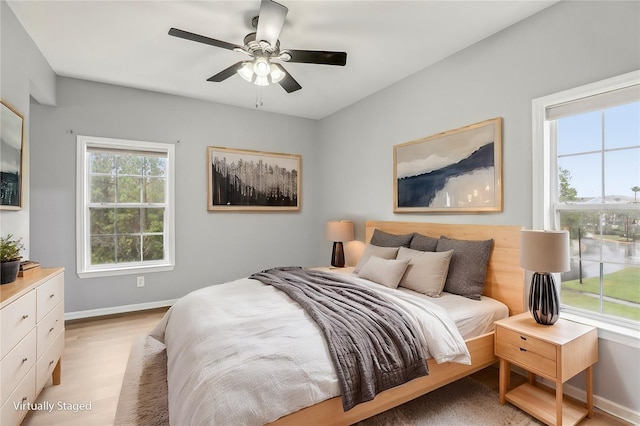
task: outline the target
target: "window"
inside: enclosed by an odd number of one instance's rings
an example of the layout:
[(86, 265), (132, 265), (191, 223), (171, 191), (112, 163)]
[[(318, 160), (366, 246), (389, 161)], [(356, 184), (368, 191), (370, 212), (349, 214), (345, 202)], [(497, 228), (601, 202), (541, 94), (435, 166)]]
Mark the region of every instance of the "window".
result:
[(77, 272), (80, 277), (89, 277), (173, 270), (174, 260), (174, 219), (173, 192), (174, 146), (168, 144), (78, 136), (77, 237)]
[(561, 275), (561, 303), (563, 311), (629, 329), (640, 330), (640, 201), (638, 197), (640, 190), (640, 71), (535, 100), (533, 106), (534, 228), (565, 229), (571, 233), (571, 270)]

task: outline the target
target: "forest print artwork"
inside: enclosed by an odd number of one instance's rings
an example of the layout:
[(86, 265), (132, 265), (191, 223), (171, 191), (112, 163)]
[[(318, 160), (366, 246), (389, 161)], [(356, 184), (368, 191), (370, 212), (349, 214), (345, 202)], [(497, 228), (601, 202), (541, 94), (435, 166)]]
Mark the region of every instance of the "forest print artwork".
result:
[(208, 164), (209, 186), (208, 190), (209, 210), (300, 210), (300, 170), (301, 156), (294, 154), (283, 154), (216, 147), (208, 147), (207, 152)]

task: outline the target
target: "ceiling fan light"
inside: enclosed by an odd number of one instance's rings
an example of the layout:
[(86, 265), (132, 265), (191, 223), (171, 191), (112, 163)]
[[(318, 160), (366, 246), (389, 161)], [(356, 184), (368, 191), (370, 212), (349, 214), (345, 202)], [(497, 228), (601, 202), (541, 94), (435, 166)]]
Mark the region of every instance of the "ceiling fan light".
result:
[(270, 74), (271, 69), (270, 64), (267, 59), (262, 57), (257, 57), (259, 58), (256, 58), (253, 64), (253, 71), (257, 76), (261, 77), (265, 77)]
[(285, 76), (285, 73), (276, 65), (271, 63), (270, 79), (272, 83), (277, 83), (281, 81)]
[(254, 75), (252, 62), (244, 62), (242, 66), (237, 70), (237, 74), (239, 75), (245, 80), (249, 82), (252, 82)]
[(269, 81), (267, 77), (266, 76), (262, 76), (256, 75), (255, 79), (254, 84), (260, 86), (267, 86), (269, 85)]

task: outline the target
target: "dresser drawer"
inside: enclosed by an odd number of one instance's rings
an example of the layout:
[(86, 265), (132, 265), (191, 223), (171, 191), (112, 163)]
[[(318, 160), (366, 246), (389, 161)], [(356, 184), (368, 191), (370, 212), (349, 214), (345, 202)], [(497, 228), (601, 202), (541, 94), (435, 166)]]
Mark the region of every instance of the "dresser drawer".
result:
[(56, 336), (64, 327), (64, 307), (63, 303), (59, 303), (56, 307), (52, 309), (42, 321), (37, 324), (37, 354), (38, 358), (42, 356)]
[(2, 309), (0, 313), (0, 359), (4, 358), (14, 346), (28, 334), (36, 326), (36, 291), (32, 290)]
[(0, 361), (0, 389), (2, 393), (0, 403), (4, 403), (7, 397), (26, 375), (36, 362), (36, 331), (34, 328), (26, 337), (15, 346), (13, 350)]
[(64, 298), (64, 274), (58, 274), (46, 282), (41, 285), (36, 289), (37, 293), (37, 322), (41, 321), (58, 303), (62, 302)]
[(27, 410), (22, 410), (21, 406), (27, 409), (26, 405), (34, 402), (36, 398), (35, 385), (35, 367), (32, 367), (23, 380), (6, 401), (5, 401), (0, 409), (0, 424), (4, 426), (16, 426), (20, 424), (27, 412)]
[(47, 382), (48, 379), (51, 375), (56, 365), (62, 354), (64, 347), (64, 332), (62, 329), (55, 338), (43, 356), (38, 361), (36, 367), (36, 393), (39, 393)]

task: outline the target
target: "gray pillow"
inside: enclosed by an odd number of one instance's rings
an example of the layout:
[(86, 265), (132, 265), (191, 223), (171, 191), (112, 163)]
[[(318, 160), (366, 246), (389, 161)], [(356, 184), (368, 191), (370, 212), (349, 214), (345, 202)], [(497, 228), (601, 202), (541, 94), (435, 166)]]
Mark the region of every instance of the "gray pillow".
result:
[(435, 252), (438, 242), (438, 238), (435, 238), (415, 233), (412, 238), (409, 247), (414, 250), (418, 250), (427, 252)]
[(359, 277), (364, 278), (393, 289), (397, 288), (399, 283), (403, 276), (409, 264), (409, 259), (395, 260), (397, 259), (385, 259), (375, 256), (371, 256), (358, 274)]
[(469, 240), (461, 240), (451, 239), (441, 236), (438, 242), (436, 250), (438, 252), (453, 250), (453, 255), (450, 262), (449, 269), (444, 288), (444, 291), (466, 297), (475, 300), (479, 300), (484, 288), (484, 283), (489, 259), (493, 243), (493, 239), (481, 241)]
[(354, 270), (355, 273), (358, 273), (367, 262), (371, 256), (376, 256), (385, 259), (395, 259), (398, 251), (398, 247), (382, 247), (370, 244), (368, 244), (362, 254)]
[(370, 244), (383, 247), (409, 247), (412, 238), (414, 234), (409, 234), (399, 235), (387, 233), (378, 229), (374, 229)]

